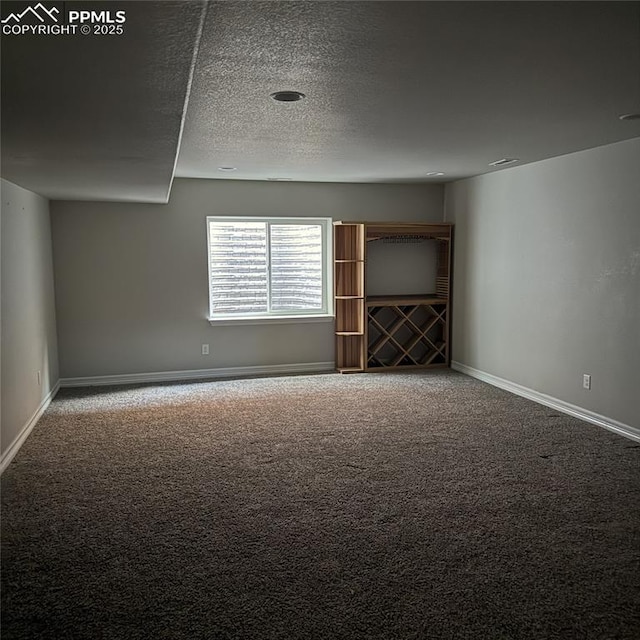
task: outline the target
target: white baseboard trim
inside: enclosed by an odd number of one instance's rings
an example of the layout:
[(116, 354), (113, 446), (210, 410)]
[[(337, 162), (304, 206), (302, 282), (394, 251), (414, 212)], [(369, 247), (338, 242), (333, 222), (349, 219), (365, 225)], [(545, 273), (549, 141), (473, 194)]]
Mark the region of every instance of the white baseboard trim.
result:
[(18, 452), (35, 426), (42, 415), (48, 407), (60, 388), (60, 381), (58, 381), (44, 399), (31, 417), (1, 457), (0, 464), (0, 476)]
[(267, 375), (290, 375), (310, 373), (323, 373), (335, 371), (335, 362), (302, 363), (279, 365), (251, 366), (210, 369), (167, 371), (113, 375), (66, 378), (60, 380), (60, 387), (79, 387), (113, 385), (121, 385), (154, 382), (170, 382), (222, 378), (238, 378)]
[(553, 397), (474, 368), (453, 360), (450, 368), (492, 385), (541, 404), (622, 435), (640, 443), (640, 429), (628, 425)]

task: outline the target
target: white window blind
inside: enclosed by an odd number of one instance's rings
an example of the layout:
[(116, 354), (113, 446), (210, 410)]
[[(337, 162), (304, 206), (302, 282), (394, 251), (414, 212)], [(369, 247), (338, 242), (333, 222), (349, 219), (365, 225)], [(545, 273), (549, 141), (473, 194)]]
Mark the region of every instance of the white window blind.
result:
[(329, 314), (329, 256), (330, 221), (326, 219), (280, 219), (218, 218), (208, 217), (210, 311), (210, 318), (257, 317)]

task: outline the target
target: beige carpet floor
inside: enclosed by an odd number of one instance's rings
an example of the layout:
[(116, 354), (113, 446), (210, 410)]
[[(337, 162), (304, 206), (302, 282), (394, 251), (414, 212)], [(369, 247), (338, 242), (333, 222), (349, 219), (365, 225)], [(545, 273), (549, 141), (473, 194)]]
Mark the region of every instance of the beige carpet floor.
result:
[(2, 477), (2, 639), (351, 639), (640, 639), (640, 444), (449, 370), (400, 374), (323, 375), (61, 391)]

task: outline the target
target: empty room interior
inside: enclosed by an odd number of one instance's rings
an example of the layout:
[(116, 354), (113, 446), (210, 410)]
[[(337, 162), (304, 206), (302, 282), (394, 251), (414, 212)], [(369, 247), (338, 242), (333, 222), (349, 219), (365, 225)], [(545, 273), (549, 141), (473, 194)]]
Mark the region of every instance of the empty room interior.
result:
[(636, 639), (640, 637), (640, 2), (169, 1), (53, 2), (2, 2), (1, 326), (2, 638), (404, 640)]

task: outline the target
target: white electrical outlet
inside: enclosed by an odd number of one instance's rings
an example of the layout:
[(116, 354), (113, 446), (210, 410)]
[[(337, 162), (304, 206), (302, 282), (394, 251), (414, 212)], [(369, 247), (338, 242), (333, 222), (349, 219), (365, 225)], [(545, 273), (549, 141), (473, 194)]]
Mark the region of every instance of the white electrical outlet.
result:
[(202, 355), (209, 355), (209, 344), (202, 344), (202, 349), (201, 351)]
[(583, 374), (583, 388), (589, 390), (591, 389), (591, 375), (587, 374)]
[(37, 372), (37, 382), (40, 387), (41, 384), (41, 372), (39, 369)]

